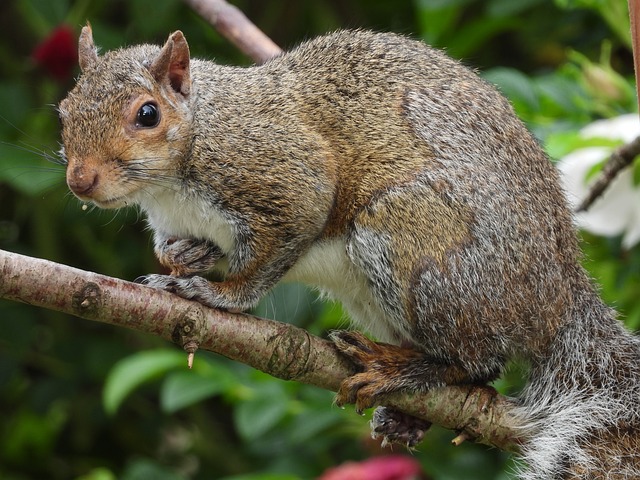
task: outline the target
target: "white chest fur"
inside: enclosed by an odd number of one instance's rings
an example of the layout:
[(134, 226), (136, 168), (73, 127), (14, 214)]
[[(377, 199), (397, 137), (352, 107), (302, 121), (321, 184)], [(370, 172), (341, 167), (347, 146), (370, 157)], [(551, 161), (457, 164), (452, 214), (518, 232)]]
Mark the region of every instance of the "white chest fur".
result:
[(147, 213), (148, 223), (153, 230), (163, 235), (181, 238), (187, 238), (206, 239), (210, 240), (220, 247), (225, 253), (231, 252), (235, 243), (232, 225), (222, 214), (208, 203), (191, 199), (185, 199), (172, 192), (168, 192), (145, 198), (140, 201), (141, 208)]

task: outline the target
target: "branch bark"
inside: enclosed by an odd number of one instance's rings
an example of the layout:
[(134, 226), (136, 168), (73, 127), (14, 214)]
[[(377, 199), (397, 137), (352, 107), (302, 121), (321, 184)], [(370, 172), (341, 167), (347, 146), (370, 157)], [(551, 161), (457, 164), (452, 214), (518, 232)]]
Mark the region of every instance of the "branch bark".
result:
[[(125, 327), (159, 336), (183, 346), (189, 354), (198, 348), (212, 351), (241, 362), (281, 379), (297, 381), (336, 391), (342, 380), (354, 373), (354, 367), (338, 353), (333, 344), (294, 326), (245, 314), (238, 314), (207, 308), (198, 303), (186, 300), (164, 291), (50, 262), (0, 250), (0, 297), (62, 312), (86, 319)], [(464, 432), (481, 443), (514, 452), (523, 441), (518, 435), (518, 425), (514, 415), (512, 401), (499, 395), (487, 404), (484, 392), (473, 386), (451, 386), (420, 394), (392, 394), (384, 404), (450, 429)]]

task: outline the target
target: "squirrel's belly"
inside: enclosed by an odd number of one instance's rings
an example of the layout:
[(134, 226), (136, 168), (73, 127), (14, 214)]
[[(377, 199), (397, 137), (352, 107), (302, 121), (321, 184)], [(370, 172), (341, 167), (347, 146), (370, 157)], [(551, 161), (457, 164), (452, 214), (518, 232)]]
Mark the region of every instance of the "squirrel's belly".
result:
[(354, 323), (359, 327), (374, 335), (378, 340), (395, 343), (399, 340), (390, 324), (391, 320), (379, 306), (364, 274), (348, 257), (346, 251), (346, 242), (344, 237), (317, 242), (300, 258), (284, 277), (282, 281), (298, 281), (317, 288), (331, 298), (340, 301)]

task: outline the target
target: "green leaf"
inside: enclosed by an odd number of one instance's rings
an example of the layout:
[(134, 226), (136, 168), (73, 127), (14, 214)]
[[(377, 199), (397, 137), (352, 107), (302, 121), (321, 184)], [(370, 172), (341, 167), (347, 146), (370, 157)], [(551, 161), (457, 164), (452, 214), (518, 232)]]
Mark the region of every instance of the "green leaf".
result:
[(497, 17), (484, 17), (476, 21), (471, 21), (456, 29), (456, 35), (447, 39), (447, 52), (455, 58), (468, 58), (475, 52), (481, 49), (483, 44), (491, 38), (501, 32), (509, 30), (517, 30), (521, 25), (520, 21), (511, 17)]
[(114, 473), (107, 469), (102, 467), (99, 467), (92, 470), (81, 476), (76, 478), (76, 480), (116, 480), (117, 478)]
[(539, 101), (534, 82), (521, 72), (511, 68), (497, 67), (483, 73), (483, 77), (489, 82), (496, 85), (501, 91), (505, 95), (513, 102), (517, 110), (518, 104), (529, 110), (537, 110), (539, 107)]
[(473, 2), (475, 0), (417, 0), (417, 9), (432, 12), (448, 8), (459, 7), (466, 5)]
[(515, 16), (522, 13), (526, 10), (546, 1), (547, 0), (520, 0), (516, 1), (510, 0), (489, 0), (487, 7), (487, 12), (489, 16)]
[(295, 415), (293, 419), (293, 427), (291, 428), (290, 441), (297, 444), (311, 442), (323, 431), (336, 425), (343, 423), (344, 419), (343, 411), (336, 408), (331, 408), (331, 403), (327, 402), (319, 408), (306, 410)]
[(148, 459), (136, 459), (129, 463), (121, 477), (121, 480), (147, 480), (151, 479), (156, 480), (185, 480), (186, 477), (176, 474), (167, 467)]
[(268, 399), (257, 400), (240, 403), (234, 411), (235, 423), (239, 434), (244, 438), (249, 441), (259, 437), (267, 432), (283, 419), (287, 412), (287, 402), (275, 402)]
[(290, 400), (284, 392), (282, 386), (277, 383), (269, 382), (256, 385), (253, 398), (239, 403), (234, 411), (234, 416), (235, 424), (239, 434), (248, 441), (258, 438), (270, 430), (284, 418), (288, 412)]
[(636, 157), (632, 165), (633, 171), (633, 184), (636, 188), (640, 183), (640, 161), (639, 159), (640, 157)]
[(606, 158), (601, 161), (590, 167), (585, 176), (584, 181), (586, 183), (587, 183), (599, 175), (599, 174), (602, 170), (607, 162)]
[(106, 380), (103, 393), (103, 404), (106, 412), (111, 415), (115, 414), (122, 403), (136, 388), (145, 383), (161, 376), (167, 372), (181, 367), (186, 369), (186, 355), (178, 350), (171, 350), (163, 349), (141, 352), (125, 358), (114, 365)]
[(170, 375), (163, 384), (160, 393), (160, 398), (162, 410), (167, 413), (172, 413), (215, 395), (226, 391), (237, 383), (229, 371), (221, 365), (216, 369), (212, 370), (207, 369), (207, 372), (189, 371), (185, 371), (175, 372)]
[(613, 149), (618, 146), (623, 144), (624, 142), (618, 139), (614, 139), (601, 137), (590, 137), (586, 138), (576, 131), (570, 132), (561, 132), (550, 134), (547, 138), (545, 144), (545, 148), (549, 156), (554, 159), (559, 159), (572, 152), (578, 149), (590, 147), (605, 147)]
[(581, 104), (586, 94), (581, 86), (576, 84), (575, 80), (569, 78), (565, 75), (555, 74), (549, 74), (535, 78), (535, 83), (543, 104), (543, 110), (554, 117), (566, 118), (572, 116), (581, 115), (583, 111)]

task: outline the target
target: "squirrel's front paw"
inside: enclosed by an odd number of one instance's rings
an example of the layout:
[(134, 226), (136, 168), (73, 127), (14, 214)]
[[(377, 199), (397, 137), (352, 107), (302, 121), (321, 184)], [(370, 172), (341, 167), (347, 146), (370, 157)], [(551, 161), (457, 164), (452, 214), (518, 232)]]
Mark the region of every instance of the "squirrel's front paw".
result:
[(186, 278), (177, 277), (172, 275), (150, 274), (136, 278), (135, 282), (143, 285), (177, 294), (186, 298), (186, 295), (181, 295), (181, 293), (184, 289), (183, 280)]
[(161, 264), (171, 270), (171, 274), (180, 277), (208, 271), (212, 269), (216, 263), (223, 255), (221, 249), (215, 244), (206, 240), (169, 238), (156, 247), (155, 252)]
[(195, 300), (207, 306), (215, 308), (219, 308), (213, 298), (210, 283), (205, 279), (201, 277), (178, 277), (167, 275), (151, 274), (137, 278), (135, 282), (155, 288), (168, 291), (186, 299)]
[(331, 338), (340, 352), (348, 356), (362, 371), (350, 377), (343, 381), (336, 396), (336, 405), (341, 406), (348, 403), (355, 403), (356, 410), (359, 414), (365, 409), (380, 403), (379, 399), (386, 394), (411, 386), (403, 378), (406, 374), (405, 367), (421, 357), (422, 353), (394, 345), (374, 342), (358, 332), (338, 331), (331, 334)]

